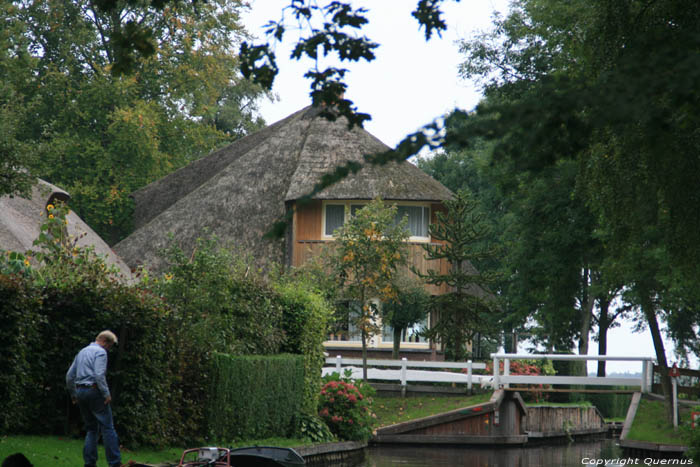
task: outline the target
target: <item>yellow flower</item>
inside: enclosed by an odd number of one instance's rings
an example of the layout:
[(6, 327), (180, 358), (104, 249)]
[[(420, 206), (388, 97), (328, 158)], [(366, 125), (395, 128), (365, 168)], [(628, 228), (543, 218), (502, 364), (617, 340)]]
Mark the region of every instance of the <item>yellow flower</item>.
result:
[(53, 214), (49, 214), (48, 218), (51, 219), (55, 218), (54, 217), (54, 215)]
[(166, 281), (168, 281), (172, 280), (173, 276), (172, 274), (165, 274), (164, 277)]
[(50, 204), (48, 204), (46, 208), (47, 208), (48, 211), (50, 211), (54, 209), (54, 205)]
[(30, 266), (30, 263), (28, 259), (26, 259), (25, 258), (24, 263), (26, 266)]

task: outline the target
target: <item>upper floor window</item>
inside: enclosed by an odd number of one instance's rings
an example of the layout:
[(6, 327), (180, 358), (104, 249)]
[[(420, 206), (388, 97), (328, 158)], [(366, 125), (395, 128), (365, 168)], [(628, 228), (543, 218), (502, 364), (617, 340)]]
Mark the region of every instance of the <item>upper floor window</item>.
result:
[[(405, 217), (407, 218), (407, 228), (410, 234), (409, 241), (429, 241), (429, 236), (430, 208), (428, 204), (422, 203), (417, 203), (399, 202), (397, 205), (396, 221), (398, 222)], [(323, 234), (324, 238), (329, 239), (333, 237), (333, 232), (344, 224), (357, 210), (361, 209), (365, 205), (356, 202), (344, 201), (329, 201), (323, 203)]]

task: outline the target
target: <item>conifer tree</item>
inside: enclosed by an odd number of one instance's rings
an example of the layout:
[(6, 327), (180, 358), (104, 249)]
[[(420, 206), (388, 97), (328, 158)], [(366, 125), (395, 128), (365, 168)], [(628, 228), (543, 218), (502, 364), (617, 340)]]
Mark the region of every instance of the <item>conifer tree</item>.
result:
[(440, 286), (445, 284), (452, 289), (449, 293), (432, 297), (431, 307), (439, 313), (437, 321), (426, 334), (432, 339), (438, 339), (445, 344), (445, 359), (455, 361), (464, 360), (468, 357), (467, 346), (477, 332), (486, 335), (497, 333), (496, 313), (498, 309), (495, 296), (489, 292), (488, 286), (495, 281), (494, 274), (480, 272), (473, 266), (495, 255), (495, 250), (487, 246), (482, 242), (489, 234), (476, 203), (469, 192), (463, 190), (458, 192), (453, 200), (445, 201), (446, 213), (436, 212), (437, 222), (430, 226), (431, 237), (439, 242), (423, 245), (429, 260), (446, 259), (452, 267), (446, 273), (433, 269), (424, 274), (413, 271), (428, 283)]

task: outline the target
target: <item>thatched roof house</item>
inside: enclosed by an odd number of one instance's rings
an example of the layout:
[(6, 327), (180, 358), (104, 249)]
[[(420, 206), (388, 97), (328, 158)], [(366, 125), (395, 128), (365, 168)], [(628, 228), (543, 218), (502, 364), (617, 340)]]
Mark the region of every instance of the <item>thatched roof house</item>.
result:
[[(46, 218), (47, 206), (58, 201), (67, 202), (70, 198), (69, 194), (63, 190), (39, 178), (32, 188), (30, 198), (4, 196), (0, 197), (0, 250), (23, 252), (35, 248), (32, 243), (39, 237), (41, 226)], [(67, 223), (66, 228), (68, 234), (78, 239), (77, 245), (82, 247), (93, 246), (96, 253), (104, 257), (107, 264), (116, 266), (128, 282), (132, 279), (130, 269), (109, 247), (74, 211), (70, 211), (66, 218)]]
[[(295, 209), (295, 201), (310, 191), (321, 175), (348, 161), (363, 161), (363, 155), (388, 150), (387, 146), (362, 128), (349, 129), (344, 118), (332, 122), (320, 116), (318, 109), (307, 107), (284, 119), (207, 156), (132, 194), (135, 201), (135, 232), (113, 248), (132, 267), (143, 264), (157, 270), (162, 266), (157, 251), (167, 245), (169, 232), (186, 251), (192, 249), (205, 228), (224, 241), (231, 241), (250, 253), (262, 264), (271, 260), (294, 265), (296, 239), (300, 234), (298, 225), (293, 225), (285, 239), (265, 240), (262, 236), (290, 209)], [(333, 200), (371, 200), (378, 197), (387, 200), (410, 202), (438, 203), (452, 197), (452, 192), (409, 162), (368, 166), (314, 196), (317, 203)], [(322, 229), (318, 218), (318, 233)]]

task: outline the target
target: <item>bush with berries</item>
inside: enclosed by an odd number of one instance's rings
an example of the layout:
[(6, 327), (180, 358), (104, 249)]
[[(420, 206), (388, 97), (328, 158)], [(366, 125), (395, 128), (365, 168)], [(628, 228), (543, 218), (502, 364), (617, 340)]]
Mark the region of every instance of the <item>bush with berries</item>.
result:
[(371, 436), (376, 417), (371, 408), (372, 398), (375, 392), (371, 385), (357, 381), (353, 381), (347, 377), (342, 377), (336, 372), (324, 378), (319, 401), (319, 415), (329, 427), (332, 432), (340, 439), (361, 441), (367, 439)]

